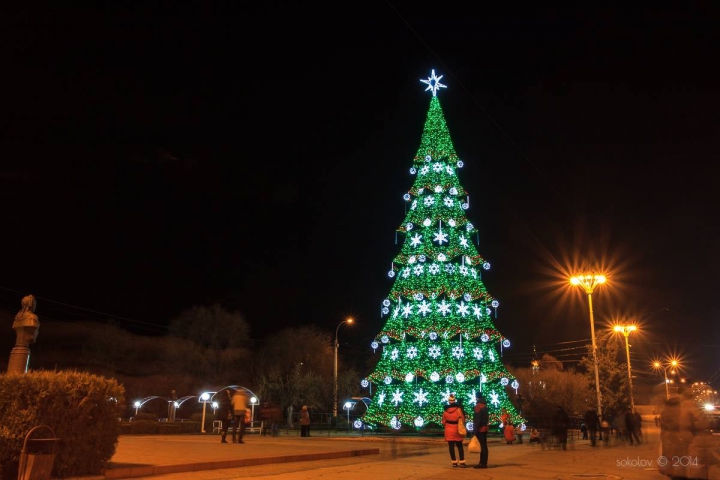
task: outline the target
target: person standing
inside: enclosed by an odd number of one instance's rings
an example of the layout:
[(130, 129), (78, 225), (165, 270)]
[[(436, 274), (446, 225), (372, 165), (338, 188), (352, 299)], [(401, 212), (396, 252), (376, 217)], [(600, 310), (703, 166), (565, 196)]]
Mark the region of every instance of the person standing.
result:
[[(458, 430), (458, 423), (461, 419), (465, 421), (465, 415), (462, 408), (457, 404), (455, 394), (451, 394), (448, 398), (448, 405), (444, 406), (444, 411), (442, 417), (442, 424), (444, 427), (444, 439), (448, 444), (449, 452), (452, 464), (452, 467), (456, 467), (467, 468), (464, 456), (463, 441), (463, 437)], [(457, 448), (458, 452), (458, 458), (456, 459), (455, 449)]]
[(558, 406), (552, 420), (552, 433), (556, 437), (559, 444), (563, 450), (567, 450), (567, 431), (569, 419), (567, 414), (562, 407), (563, 406)]
[(659, 467), (659, 473), (675, 479), (698, 478), (710, 479), (709, 465), (714, 462), (714, 452), (710, 451), (707, 432), (703, 431), (710, 427), (705, 416), (693, 399), (691, 390), (680, 387), (677, 394), (666, 400), (664, 407), (660, 414), (661, 442), (662, 456), (669, 460)]
[(227, 389), (220, 392), (218, 396), (218, 407), (216, 411), (216, 419), (219, 419), (222, 423), (222, 430), (221, 443), (227, 443), (226, 438), (232, 414), (232, 399), (230, 390)]
[(501, 423), (501, 432), (504, 433), (504, 429), (505, 427), (508, 423), (510, 419), (510, 416), (506, 409), (507, 408), (502, 408), (500, 417)]
[(588, 409), (585, 413), (583, 418), (591, 444), (594, 448), (596, 445), (597, 434), (600, 429), (600, 424), (599, 417), (597, 413), (594, 409)]
[(636, 423), (635, 416), (632, 410), (628, 409), (625, 415), (625, 420), (627, 431), (627, 437), (631, 446), (635, 441), (638, 446), (641, 443), (640, 440)]
[(642, 430), (642, 417), (638, 410), (637, 409), (634, 413), (636, 430), (639, 437), (641, 441), (643, 439)]
[(516, 399), (517, 410), (519, 415), (522, 415), (523, 409), (524, 399), (522, 395), (523, 394), (518, 393)]
[(611, 434), (611, 425), (609, 421), (605, 419), (604, 418), (601, 422), (601, 428), (602, 436), (601, 440), (603, 441), (604, 446), (609, 446), (609, 442)]
[(614, 417), (615, 422), (614, 423), (616, 427), (616, 438), (623, 441), (627, 440), (628, 436), (628, 428), (626, 416), (623, 411), (619, 411)]
[(303, 406), (300, 413), (301, 437), (310, 437), (310, 417), (307, 406)]
[(488, 424), (489, 420), (489, 415), (487, 405), (487, 400), (479, 393), (476, 404), (473, 410), (473, 419), (475, 434), (480, 444), (480, 457), (479, 464), (474, 466), (473, 468), (487, 468), (489, 455), (487, 441), (487, 435), (489, 428)]
[(234, 423), (233, 428), (233, 435), (232, 439), (233, 443), (244, 443), (243, 439), (245, 430), (245, 425), (247, 406), (247, 396), (242, 388), (236, 391), (232, 398), (233, 418)]
[(507, 444), (511, 445), (516, 439), (515, 434), (515, 430), (514, 426), (512, 422), (510, 422), (505, 426), (503, 434)]

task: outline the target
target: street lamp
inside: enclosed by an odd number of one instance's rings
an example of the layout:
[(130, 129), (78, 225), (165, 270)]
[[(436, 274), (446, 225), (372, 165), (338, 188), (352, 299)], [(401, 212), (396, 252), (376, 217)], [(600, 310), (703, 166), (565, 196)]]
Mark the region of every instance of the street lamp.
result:
[(258, 402), (258, 398), (257, 397), (253, 395), (250, 399), (251, 407), (251, 427), (255, 426), (254, 425), (254, 412), (255, 406)]
[(633, 389), (631, 368), (631, 364), (629, 346), (629, 342), (628, 338), (630, 333), (637, 330), (637, 327), (634, 325), (614, 325), (614, 331), (618, 332), (623, 334), (625, 338), (625, 342), (627, 358), (628, 377), (629, 383), (630, 409), (634, 412), (634, 406)]
[(135, 401), (134, 403), (135, 411), (135, 415), (137, 416), (139, 408), (141, 407), (142, 403), (139, 401)]
[(667, 364), (668, 365), (664, 365), (659, 361), (654, 361), (652, 366), (656, 369), (660, 369), (663, 370), (664, 374), (665, 387), (666, 391), (666, 400), (669, 399), (669, 389), (668, 385), (669, 381), (667, 375), (667, 368), (678, 368), (679, 362), (675, 359), (670, 359)]
[(602, 418), (602, 403), (599, 379), (599, 371), (597, 355), (597, 351), (592, 304), (592, 294), (596, 286), (605, 283), (606, 279), (603, 275), (586, 274), (570, 278), (571, 285), (578, 285), (582, 287), (588, 296), (589, 314), (590, 322), (595, 381), (597, 400), (597, 412), (599, 417)]
[(339, 327), (346, 323), (351, 324), (354, 322), (353, 318), (348, 318), (337, 325), (335, 336), (334, 351), (334, 386), (333, 409), (333, 418), (337, 418), (338, 392), (338, 351), (339, 347), (338, 338)]
[(347, 411), (348, 427), (349, 430), (350, 428), (350, 413), (352, 409), (353, 409), (357, 402), (346, 401), (343, 407), (343, 409)]
[(199, 397), (199, 401), (203, 403), (202, 417), (201, 428), (201, 433), (205, 433), (205, 427), (206, 407), (208, 402), (211, 398), (211, 394), (216, 392), (203, 392)]

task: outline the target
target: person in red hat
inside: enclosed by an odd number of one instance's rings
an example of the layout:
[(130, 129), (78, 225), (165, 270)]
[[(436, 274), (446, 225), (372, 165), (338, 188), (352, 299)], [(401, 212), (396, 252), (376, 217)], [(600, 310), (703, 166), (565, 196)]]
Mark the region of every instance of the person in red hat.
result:
[[(457, 467), (466, 468), (463, 445), (463, 437), (458, 430), (458, 421), (465, 421), (465, 415), (461, 407), (457, 404), (455, 395), (451, 393), (448, 399), (449, 404), (445, 406), (442, 418), (442, 423), (444, 427), (444, 438), (448, 443), (450, 456), (453, 467)], [(458, 457), (456, 458), (455, 448), (458, 450)]]

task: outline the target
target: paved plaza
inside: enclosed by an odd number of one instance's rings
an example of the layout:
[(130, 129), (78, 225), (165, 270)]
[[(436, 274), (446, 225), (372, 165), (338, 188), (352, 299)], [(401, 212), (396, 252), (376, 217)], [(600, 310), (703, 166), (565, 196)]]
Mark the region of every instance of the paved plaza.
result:
[[(302, 438), (292, 433), (276, 437), (253, 434), (247, 436), (244, 444), (221, 444), (219, 435), (133, 435), (121, 436), (116, 454), (104, 476), (80, 478), (85, 480), (100, 479), (150, 478), (154, 480), (216, 480), (238, 478), (327, 479), (442, 479), (452, 477), (487, 479), (620, 479), (668, 480), (658, 472), (659, 432), (652, 427), (645, 432), (642, 445), (629, 446), (619, 442), (606, 447), (591, 447), (586, 440), (573, 440), (565, 450), (543, 448), (539, 445), (522, 444), (506, 445), (496, 438), (491, 439), (489, 469), (452, 468), (446, 443), (440, 438), (396, 437), (325, 434), (319, 432), (308, 438)], [(479, 454), (465, 452), (468, 465), (477, 465)]]

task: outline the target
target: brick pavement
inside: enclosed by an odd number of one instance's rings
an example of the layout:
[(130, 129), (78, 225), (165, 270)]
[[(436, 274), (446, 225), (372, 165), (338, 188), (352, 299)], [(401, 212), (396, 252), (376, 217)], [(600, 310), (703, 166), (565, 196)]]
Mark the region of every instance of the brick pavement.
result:
[[(440, 438), (394, 437), (316, 434), (309, 438), (302, 438), (296, 435), (282, 435), (278, 437), (248, 435), (244, 444), (221, 444), (219, 435), (206, 434), (202, 435), (175, 435), (121, 436), (116, 453), (103, 477), (81, 477), (85, 480), (123, 479), (152, 476), (158, 479), (189, 480), (212, 478), (211, 471), (228, 472), (228, 477), (213, 475), (218, 478), (250, 477), (260, 471), (265, 472), (257, 478), (272, 477), (268, 472), (303, 472), (298, 478), (315, 478), (307, 471), (347, 464), (363, 465), (364, 478), (444, 478), (448, 471), (449, 461), (446, 443)], [(567, 451), (542, 449), (539, 445), (504, 445), (496, 438), (490, 440), (491, 466), (480, 478), (521, 478), (526, 479), (596, 478), (668, 480), (657, 472), (659, 449), (658, 432), (645, 431), (645, 441), (641, 446), (617, 445), (592, 448), (587, 441), (578, 440), (570, 444)], [(466, 453), (469, 465), (477, 461), (477, 454)], [(388, 468), (397, 471), (398, 477), (387, 477)], [(466, 475), (477, 475), (481, 470), (465, 469)], [(355, 478), (348, 470), (343, 475), (332, 478)], [(291, 473), (275, 474), (280, 478), (295, 478)], [(371, 473), (381, 467), (382, 477)]]

